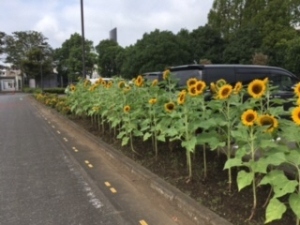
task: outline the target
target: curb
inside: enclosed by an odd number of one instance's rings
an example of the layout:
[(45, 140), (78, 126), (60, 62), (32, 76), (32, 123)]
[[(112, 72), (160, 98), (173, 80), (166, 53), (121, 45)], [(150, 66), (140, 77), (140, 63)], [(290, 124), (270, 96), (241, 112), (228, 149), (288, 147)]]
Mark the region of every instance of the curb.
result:
[(98, 146), (102, 147), (98, 149), (110, 157), (109, 158), (140, 178), (144, 180), (149, 184), (150, 188), (157, 192), (178, 208), (182, 212), (189, 217), (198, 225), (203, 225), (203, 222), (208, 225), (234, 225), (209, 209), (196, 202), (196, 201), (185, 194), (175, 187), (165, 181), (161, 178), (142, 166), (126, 156), (108, 144), (98, 138), (69, 119), (65, 116), (59, 113), (54, 109), (45, 106), (33, 98), (37, 104), (41, 106), (45, 109), (50, 111), (54, 116), (58, 117), (77, 131), (82, 135), (83, 135), (93, 142)]

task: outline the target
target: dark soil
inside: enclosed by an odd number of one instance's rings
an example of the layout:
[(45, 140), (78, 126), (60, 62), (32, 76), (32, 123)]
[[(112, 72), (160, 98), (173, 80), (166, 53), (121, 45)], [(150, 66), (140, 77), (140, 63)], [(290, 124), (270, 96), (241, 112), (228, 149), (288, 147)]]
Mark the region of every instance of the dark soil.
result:
[[(270, 192), (270, 187), (265, 186), (257, 188), (258, 200), (258, 205), (254, 216), (250, 221), (246, 221), (249, 217), (251, 213), (253, 199), (251, 188), (246, 188), (238, 192), (235, 179), (230, 192), (228, 188), (227, 177), (227, 171), (223, 169), (226, 158), (221, 154), (207, 150), (207, 167), (208, 169), (207, 178), (204, 177), (203, 166), (203, 150), (199, 148), (193, 156), (193, 177), (191, 180), (187, 179), (188, 171), (187, 171), (185, 150), (181, 147), (179, 142), (166, 143), (160, 142), (158, 158), (156, 160), (151, 141), (142, 142), (142, 139), (134, 139), (134, 148), (136, 152), (134, 154), (129, 146), (121, 147), (121, 141), (114, 136), (114, 132), (110, 132), (108, 128), (104, 128), (105, 132), (101, 132), (96, 125), (92, 125), (90, 119), (79, 118), (71, 116), (70, 119), (115, 148), (121, 151), (126, 155), (142, 165), (188, 195), (196, 201), (210, 209), (235, 225), (260, 225), (264, 224), (265, 218), (265, 207), (263, 206), (267, 200)], [(295, 224), (294, 216), (289, 209), (280, 221), (274, 221), (269, 225), (286, 225)], [(237, 171), (233, 171), (234, 176)]]

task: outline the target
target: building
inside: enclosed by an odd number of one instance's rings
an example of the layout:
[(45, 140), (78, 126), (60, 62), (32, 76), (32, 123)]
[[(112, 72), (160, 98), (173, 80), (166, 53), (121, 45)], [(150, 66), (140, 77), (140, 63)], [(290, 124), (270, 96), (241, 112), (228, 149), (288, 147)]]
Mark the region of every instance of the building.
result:
[(22, 78), (21, 71), (19, 70), (9, 69), (5, 68), (0, 70), (0, 92), (6, 92), (17, 91), (21, 91), (22, 89)]

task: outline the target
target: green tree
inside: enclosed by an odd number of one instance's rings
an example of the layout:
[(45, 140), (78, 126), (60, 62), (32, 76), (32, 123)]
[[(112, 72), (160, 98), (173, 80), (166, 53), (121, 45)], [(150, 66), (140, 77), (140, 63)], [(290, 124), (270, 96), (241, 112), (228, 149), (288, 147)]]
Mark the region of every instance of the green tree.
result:
[(106, 77), (110, 77), (114, 75), (119, 75), (121, 70), (122, 63), (122, 59), (121, 55), (124, 50), (121, 46), (118, 45), (118, 43), (112, 40), (103, 40), (96, 46), (96, 50), (98, 54), (98, 58), (97, 63), (99, 69), (102, 76)]
[[(68, 77), (69, 82), (77, 82), (78, 77), (82, 77), (82, 70), (83, 66), (82, 61), (82, 37), (77, 33), (75, 33), (70, 36), (70, 38), (63, 43), (61, 48), (55, 49), (54, 59), (57, 65), (57, 70), (59, 74), (65, 77)], [(93, 42), (85, 39), (85, 68), (87, 75), (91, 75), (93, 71), (94, 65), (96, 61), (96, 55), (93, 46)]]
[(169, 31), (159, 31), (157, 28), (155, 31), (148, 33), (144, 34), (142, 39), (137, 41), (135, 45), (127, 48), (125, 54), (126, 55), (124, 63), (122, 67), (122, 74), (128, 77), (132, 77), (144, 72), (161, 71), (165, 69), (166, 67), (174, 65), (187, 64), (192, 62), (189, 61), (189, 51), (184, 47), (186, 46), (176, 35)]

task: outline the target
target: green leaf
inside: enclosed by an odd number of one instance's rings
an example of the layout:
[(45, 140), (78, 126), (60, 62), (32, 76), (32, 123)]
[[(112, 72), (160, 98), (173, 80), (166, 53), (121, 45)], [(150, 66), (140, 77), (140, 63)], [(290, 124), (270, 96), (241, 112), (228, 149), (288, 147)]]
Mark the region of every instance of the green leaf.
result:
[(197, 141), (196, 137), (194, 136), (192, 137), (188, 140), (186, 141), (182, 141), (181, 146), (182, 144), (182, 147), (186, 148), (188, 151), (193, 152), (194, 152)]
[(148, 132), (146, 132), (143, 137), (143, 141), (149, 140), (147, 139), (152, 136), (152, 134)]
[(268, 223), (274, 220), (278, 220), (282, 218), (282, 216), (285, 212), (287, 208), (285, 205), (276, 198), (272, 198), (269, 203), (266, 209), (266, 218), (265, 223)]
[(130, 137), (123, 137), (122, 140), (122, 144), (120, 145), (124, 146), (128, 144), (129, 138)]
[(156, 137), (157, 139), (158, 140), (163, 142), (167, 141), (165, 139), (165, 136), (164, 135), (160, 135)]
[(295, 193), (292, 193), (289, 197), (289, 204), (292, 210), (299, 220), (300, 218), (300, 195)]
[(283, 171), (279, 170), (273, 170), (264, 177), (259, 184), (260, 185), (270, 184), (272, 186), (274, 193), (274, 197), (279, 198), (277, 197), (281, 197), (289, 193), (293, 193), (295, 190), (298, 184), (298, 182), (294, 180), (289, 180), (286, 176)]
[(296, 150), (291, 150), (289, 154), (288, 153), (286, 157), (287, 159), (287, 160), (297, 166), (300, 165), (300, 152), (299, 152)]
[(224, 169), (228, 169), (233, 167), (237, 167), (243, 165), (243, 163), (241, 159), (239, 158), (230, 158), (232, 159), (228, 159), (225, 164)]
[(282, 164), (282, 163), (286, 161), (285, 154), (282, 152), (277, 152), (279, 153), (270, 154), (267, 158), (268, 163), (272, 165), (278, 166)]
[(124, 135), (128, 134), (124, 131), (120, 132), (117, 136), (118, 139), (121, 139)]
[(239, 191), (246, 187), (247, 186), (249, 186), (252, 182), (254, 178), (254, 173), (252, 172), (247, 172), (242, 170), (242, 171), (239, 172), (237, 178), (237, 182)]

